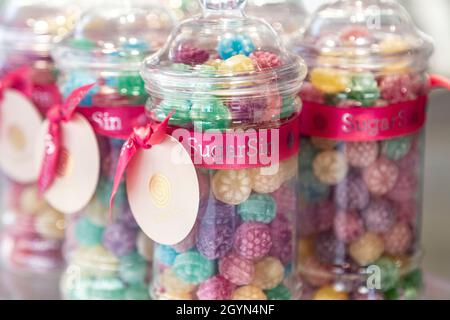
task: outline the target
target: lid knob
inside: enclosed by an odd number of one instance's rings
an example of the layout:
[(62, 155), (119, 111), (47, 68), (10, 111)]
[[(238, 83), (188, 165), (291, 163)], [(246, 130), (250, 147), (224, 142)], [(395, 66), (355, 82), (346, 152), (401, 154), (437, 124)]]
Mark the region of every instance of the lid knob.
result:
[(200, 1), (202, 5), (205, 10), (222, 11), (229, 11), (227, 10), (236, 11), (242, 11), (247, 1), (248, 0), (200, 0)]

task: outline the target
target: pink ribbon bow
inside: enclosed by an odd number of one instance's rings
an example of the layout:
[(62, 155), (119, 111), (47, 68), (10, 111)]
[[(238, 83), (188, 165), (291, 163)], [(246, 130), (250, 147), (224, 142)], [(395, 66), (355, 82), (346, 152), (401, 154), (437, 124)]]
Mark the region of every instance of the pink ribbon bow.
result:
[(53, 183), (56, 177), (57, 168), (61, 149), (62, 140), (61, 125), (71, 120), (77, 107), (86, 95), (95, 85), (94, 83), (79, 88), (73, 91), (63, 104), (58, 104), (48, 110), (47, 114), (47, 118), (49, 122), (48, 130), (45, 139), (45, 150), (43, 162), (40, 171), (38, 181), (38, 189), (41, 194), (47, 191), (48, 189)]
[(123, 145), (119, 158), (110, 199), (110, 219), (112, 219), (112, 212), (114, 205), (114, 200), (125, 172), (129, 164), (137, 152), (141, 149), (150, 149), (155, 145), (161, 144), (165, 140), (169, 122), (174, 112), (170, 112), (163, 122), (157, 124), (153, 123), (149, 123), (141, 127), (134, 128), (131, 135)]
[(25, 66), (10, 72), (5, 75), (0, 81), (0, 101), (2, 101), (4, 97), (5, 90), (13, 88), (16, 89), (24, 94), (28, 97), (31, 97), (33, 87), (31, 74), (31, 70), (29, 67)]
[(439, 75), (432, 74), (431, 76), (430, 74), (430, 82), (432, 87), (435, 88), (443, 88), (449, 90), (450, 90), (450, 79), (447, 78)]

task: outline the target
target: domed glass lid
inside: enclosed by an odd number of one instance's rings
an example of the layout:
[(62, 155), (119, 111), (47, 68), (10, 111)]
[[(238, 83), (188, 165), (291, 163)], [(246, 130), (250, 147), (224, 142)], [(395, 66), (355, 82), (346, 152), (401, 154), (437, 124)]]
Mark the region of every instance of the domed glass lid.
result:
[(109, 0), (102, 5), (90, 9), (86, 14), (82, 16), (72, 32), (68, 35), (54, 51), (54, 56), (57, 61), (63, 62), (65, 67), (86, 67), (104, 69), (111, 67), (118, 68), (139, 68), (144, 57), (154, 52), (163, 46), (174, 25), (174, 19), (170, 12), (156, 1), (134, 0)]
[(280, 37), (268, 23), (258, 18), (249, 17), (244, 14), (245, 0), (201, 0), (203, 13), (180, 24), (174, 31), (163, 49), (145, 60), (142, 74), (147, 83), (147, 88), (153, 97), (184, 95), (188, 98), (192, 94), (199, 96), (212, 94), (223, 97), (231, 95), (265, 94), (269, 85), (276, 86), (280, 94), (291, 94), (299, 89), (306, 73), (306, 68), (302, 59), (286, 50)]
[[(291, 44), (295, 51), (305, 55), (306, 60), (314, 56), (343, 57), (347, 62), (369, 64), (377, 63), (373, 60), (367, 60), (368, 57), (391, 60), (405, 57), (421, 59), (426, 59), (431, 55), (433, 48), (432, 42), (429, 37), (417, 29), (406, 10), (394, 0), (338, 0), (325, 5), (319, 8), (312, 17), (303, 37), (294, 40)], [(328, 59), (330, 63), (339, 64), (343, 61)]]
[(48, 52), (55, 42), (59, 41), (72, 29), (74, 24), (80, 13), (78, 6), (72, 4), (62, 0), (25, 0), (21, 1), (15, 0), (9, 0), (4, 3), (0, 12), (0, 47), (21, 50), (44, 52)]

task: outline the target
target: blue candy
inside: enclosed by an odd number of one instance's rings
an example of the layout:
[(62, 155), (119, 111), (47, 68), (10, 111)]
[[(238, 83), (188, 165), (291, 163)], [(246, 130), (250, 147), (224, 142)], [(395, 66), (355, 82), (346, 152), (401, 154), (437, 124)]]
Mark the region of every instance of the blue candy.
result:
[(174, 249), (169, 246), (163, 245), (158, 245), (155, 250), (154, 256), (157, 261), (167, 266), (172, 266), (178, 254)]
[[(69, 74), (67, 74), (67, 78), (62, 84), (60, 88), (61, 94), (66, 98), (75, 90), (82, 86), (98, 82), (95, 76), (91, 74), (87, 73), (83, 71), (74, 71)], [(99, 91), (98, 86), (96, 86), (89, 91), (81, 102), (79, 106), (92, 106), (92, 99), (95, 93)]]
[(87, 217), (82, 217), (76, 222), (75, 229), (75, 237), (78, 243), (79, 244), (85, 246), (93, 246), (97, 245), (101, 243), (104, 231), (104, 227), (93, 224)]
[(245, 35), (228, 35), (218, 44), (217, 51), (221, 58), (225, 60), (240, 54), (248, 56), (255, 50), (255, 46), (251, 38)]

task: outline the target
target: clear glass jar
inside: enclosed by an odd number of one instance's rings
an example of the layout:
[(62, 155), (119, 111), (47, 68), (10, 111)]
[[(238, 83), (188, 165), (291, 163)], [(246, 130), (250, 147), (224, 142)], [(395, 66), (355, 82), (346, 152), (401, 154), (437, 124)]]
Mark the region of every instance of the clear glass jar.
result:
[[(299, 294), (299, 287), (292, 271), (296, 269), (294, 225), (297, 200), (295, 189), (298, 168), (296, 143), (298, 137), (291, 136), (294, 153), (273, 163), (271, 168), (246, 163), (237, 169), (232, 166), (207, 166), (193, 161), (196, 168), (200, 193), (200, 204), (195, 225), (185, 239), (175, 244), (157, 244), (155, 249), (151, 293), (154, 299), (240, 300), (295, 299)], [(172, 130), (183, 128), (198, 134), (219, 133), (236, 134), (240, 131), (272, 129), (281, 131), (291, 121), (296, 121), (301, 110), (301, 102), (297, 95), (306, 72), (303, 61), (285, 50), (279, 37), (268, 24), (261, 20), (245, 16), (242, 9), (246, 1), (220, 1), (204, 0), (202, 16), (182, 22), (174, 31), (164, 50), (148, 58), (142, 72), (150, 98), (147, 106), (152, 121), (160, 122), (174, 110), (169, 122)], [(185, 185), (186, 190), (193, 186)]]
[[(127, 196), (123, 181), (116, 199), (112, 218), (109, 217), (109, 199), (113, 184), (117, 162), (124, 139), (131, 133), (133, 125), (146, 118), (144, 106), (148, 97), (144, 88), (144, 83), (139, 74), (141, 62), (144, 58), (161, 47), (172, 29), (174, 21), (166, 8), (158, 5), (148, 5), (148, 1), (108, 1), (108, 8), (100, 7), (93, 8), (79, 20), (71, 35), (67, 37), (54, 49), (53, 56), (61, 72), (58, 83), (63, 95), (67, 97), (75, 88), (92, 83), (97, 83), (79, 105), (80, 112), (94, 108), (102, 114), (101, 118), (89, 118), (100, 127), (94, 127), (100, 152), (100, 178), (93, 198), (81, 211), (68, 218), (68, 229), (65, 247), (65, 254), (68, 265), (61, 283), (62, 296), (66, 299), (148, 299), (148, 285), (152, 245), (147, 237), (141, 234), (127, 203)], [(124, 112), (131, 109), (138, 110), (129, 116), (119, 115), (112, 119), (112, 113), (119, 108)], [(129, 125), (130, 132), (118, 133), (118, 120), (123, 125)]]
[[(0, 15), (0, 49), (1, 53), (0, 66), (0, 76), (4, 77), (24, 66), (29, 66), (30, 72), (27, 76), (32, 88), (30, 99), (38, 113), (42, 118), (48, 109), (56, 103), (55, 99), (58, 95), (56, 80), (57, 73), (53, 61), (50, 56), (50, 50), (62, 37), (71, 30), (76, 19), (80, 15), (77, 7), (58, 0), (44, 1), (8, 1), (4, 3)], [(65, 227), (65, 220), (63, 215), (49, 207), (37, 192), (36, 177), (18, 176), (2, 165), (1, 174), (4, 182), (1, 186), (0, 209), (3, 228), (0, 247), (2, 261), (5, 266), (15, 271), (51, 272), (64, 266), (61, 250)], [(22, 129), (11, 122), (8, 127), (4, 126), (8, 133), (6, 137), (18, 151), (26, 148), (34, 148), (34, 141), (26, 141)], [(3, 153), (2, 157), (11, 157), (10, 153)], [(20, 84), (14, 89), (21, 90)], [(30, 115), (24, 114), (25, 119)]]
[[(301, 91), (301, 98), (310, 110), (327, 107), (330, 112), (349, 112), (335, 123), (336, 132), (344, 131), (348, 133), (360, 132), (359, 139), (330, 135), (326, 130), (314, 135), (303, 133), (300, 157), (300, 165), (299, 260), (298, 271), (304, 282), (304, 299), (352, 299), (359, 300), (388, 299), (414, 299), (420, 296), (422, 285), (420, 264), (421, 260), (421, 231), (424, 143), (424, 128), (391, 135), (390, 130), (405, 121), (402, 115), (419, 102), (425, 108), (429, 85), (426, 72), (432, 49), (431, 41), (414, 26), (407, 12), (392, 0), (341, 0), (335, 1), (320, 8), (311, 19), (303, 38), (292, 42), (292, 49), (306, 58), (309, 69), (307, 80)], [(387, 111), (402, 107), (396, 118), (391, 118)], [(369, 110), (365, 119), (357, 118), (352, 115)], [(314, 121), (326, 127), (323, 119), (308, 118), (304, 121)]]

